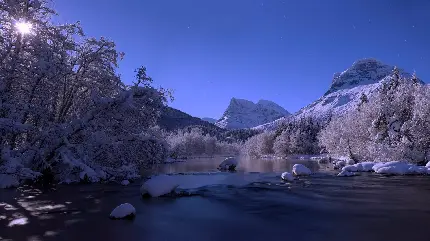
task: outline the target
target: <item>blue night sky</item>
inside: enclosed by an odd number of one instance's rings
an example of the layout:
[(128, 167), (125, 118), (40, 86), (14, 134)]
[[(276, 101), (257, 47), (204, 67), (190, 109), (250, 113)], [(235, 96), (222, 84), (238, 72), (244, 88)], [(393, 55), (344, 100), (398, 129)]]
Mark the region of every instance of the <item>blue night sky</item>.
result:
[(321, 96), (329, 87), (334, 73), (348, 68), (355, 60), (366, 57), (373, 57), (411, 72), (415, 69), (419, 77), (430, 82), (430, 1), (426, 0), (324, 0), (259, 0), (110, 0), (77, 0), (65, 1), (56, 0), (53, 7), (61, 14), (59, 20), (63, 22), (81, 21), (87, 35), (97, 37), (103, 36), (116, 41), (119, 50), (126, 53), (119, 70), (127, 84), (132, 82), (135, 68), (144, 64), (148, 69), (148, 73), (155, 81), (155, 85), (174, 89), (175, 101), (170, 105), (194, 116), (219, 118), (233, 97), (247, 99), (255, 102), (261, 99), (272, 100), (293, 113)]

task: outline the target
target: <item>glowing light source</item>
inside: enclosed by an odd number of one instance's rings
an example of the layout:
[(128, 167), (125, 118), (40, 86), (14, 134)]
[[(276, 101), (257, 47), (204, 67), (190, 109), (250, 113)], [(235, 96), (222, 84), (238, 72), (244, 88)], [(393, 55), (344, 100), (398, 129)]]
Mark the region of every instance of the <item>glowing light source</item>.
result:
[(32, 29), (32, 24), (27, 22), (17, 22), (15, 25), (15, 26), (20, 33), (24, 35), (26, 34), (30, 34)]

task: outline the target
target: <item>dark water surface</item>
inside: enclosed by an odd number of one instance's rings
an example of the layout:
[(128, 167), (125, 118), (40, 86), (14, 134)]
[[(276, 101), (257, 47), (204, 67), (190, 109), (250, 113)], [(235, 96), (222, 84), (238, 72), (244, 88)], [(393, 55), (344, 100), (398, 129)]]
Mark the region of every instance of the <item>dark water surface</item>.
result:
[[(23, 187), (16, 190), (0, 190), (0, 240), (182, 240), (265, 240), (340, 240), (345, 241), (362, 240), (430, 240), (430, 176), (410, 176), (388, 177), (370, 173), (366, 173), (353, 177), (336, 177), (334, 172), (325, 166), (319, 167), (315, 162), (279, 160), (275, 161), (243, 161), (237, 173), (219, 174), (240, 177), (258, 176), (258, 181), (245, 186), (221, 185), (199, 188), (192, 197), (143, 199), (139, 195), (140, 181), (125, 187), (115, 184), (103, 185), (99, 184), (85, 185), (58, 186), (53, 190), (42, 190)], [(220, 159), (200, 159), (156, 167), (152, 170), (170, 173), (215, 171)], [(302, 177), (290, 184), (280, 180), (280, 172), (291, 169), (293, 163), (303, 163), (315, 170), (321, 168), (318, 173), (309, 177)], [(112, 209), (123, 202), (129, 202), (138, 210), (135, 220), (110, 220), (108, 216)]]

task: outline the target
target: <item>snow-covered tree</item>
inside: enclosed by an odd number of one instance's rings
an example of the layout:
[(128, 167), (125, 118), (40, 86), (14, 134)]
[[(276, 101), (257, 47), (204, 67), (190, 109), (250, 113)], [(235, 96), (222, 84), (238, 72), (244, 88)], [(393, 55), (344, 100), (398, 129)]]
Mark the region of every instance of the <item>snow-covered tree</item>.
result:
[(426, 158), (430, 143), (427, 136), (430, 125), (426, 118), (428, 118), (430, 99), (428, 93), (428, 86), (424, 85), (419, 82), (409, 78), (399, 77), (395, 70), (392, 76), (386, 79), (377, 93), (373, 94), (372, 98), (367, 102), (362, 104), (359, 109), (332, 120), (326, 128), (321, 133), (319, 137), (320, 145), (325, 148), (331, 153), (344, 155), (348, 155), (359, 160), (408, 160), (414, 162), (418, 162), (422, 161)]
[(180, 130), (166, 134), (169, 150), (171, 157), (176, 158), (181, 158), (197, 156), (229, 155), (238, 154), (240, 146), (240, 143), (229, 143), (218, 140), (216, 136), (213, 136), (208, 133), (205, 134), (201, 128), (195, 127), (190, 129), (188, 128)]
[(48, 170), (54, 173), (55, 178), (62, 180), (75, 180), (85, 178), (94, 181), (111, 176), (125, 176), (136, 175), (139, 167), (144, 167), (154, 162), (161, 162), (167, 155), (167, 146), (150, 127), (155, 125), (161, 110), (170, 95), (168, 90), (151, 88), (152, 79), (146, 75), (146, 70), (143, 66), (136, 71), (136, 83), (127, 87), (116, 73), (117, 61), (124, 56), (115, 49), (115, 43), (105, 38), (98, 39), (86, 37), (79, 23), (62, 25), (55, 25), (50, 19), (55, 13), (46, 0), (1, 0), (0, 5), (0, 139), (2, 152), (0, 163), (0, 173), (7, 173), (21, 179), (21, 173), (29, 168), (35, 173)]
[(274, 153), (273, 148), (275, 137), (275, 132), (266, 131), (257, 135), (253, 136), (247, 140), (244, 144), (242, 151), (243, 154), (252, 158), (257, 158), (261, 157), (265, 155), (273, 155)]
[(310, 117), (304, 117), (297, 120), (293, 120), (280, 126), (277, 131), (276, 138), (274, 145), (274, 150), (278, 155), (285, 156), (291, 154), (314, 154), (319, 153), (319, 149), (317, 137), (322, 127), (323, 123), (314, 119)]

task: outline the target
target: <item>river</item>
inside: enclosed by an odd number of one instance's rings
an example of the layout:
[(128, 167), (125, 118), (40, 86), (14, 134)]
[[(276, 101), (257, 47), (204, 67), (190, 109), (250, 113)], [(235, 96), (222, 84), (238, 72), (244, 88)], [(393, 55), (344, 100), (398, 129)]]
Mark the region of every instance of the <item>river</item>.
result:
[[(141, 180), (124, 187), (116, 184), (62, 185), (43, 190), (26, 186), (13, 190), (0, 190), (0, 240), (143, 240), (147, 241), (172, 240), (200, 241), (211, 240), (331, 240), (353, 241), (388, 240), (430, 240), (428, 229), (430, 222), (430, 176), (383, 176), (372, 173), (366, 173), (353, 177), (337, 177), (330, 166), (320, 166), (316, 162), (307, 160), (243, 160), (236, 173), (215, 173), (221, 158), (210, 159), (195, 159), (187, 161), (157, 166), (143, 174), (161, 173), (203, 175), (209, 172), (213, 175), (228, 175), (241, 178), (258, 177), (258, 181), (243, 186), (227, 185), (217, 185), (198, 189), (190, 196), (174, 198), (172, 197), (141, 199), (139, 191)], [(291, 183), (283, 182), (280, 178), (280, 172), (291, 170), (293, 163), (303, 163), (318, 173), (308, 177), (302, 177)], [(114, 207), (125, 202), (131, 203), (138, 210), (134, 220), (111, 220), (107, 217)]]

